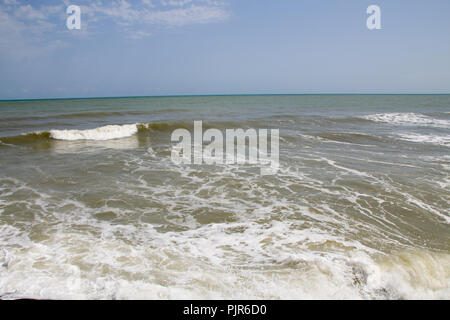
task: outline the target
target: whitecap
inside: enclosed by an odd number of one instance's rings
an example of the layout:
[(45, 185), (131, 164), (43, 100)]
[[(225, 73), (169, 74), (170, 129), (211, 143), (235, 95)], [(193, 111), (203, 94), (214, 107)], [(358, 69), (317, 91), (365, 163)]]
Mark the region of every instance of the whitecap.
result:
[(450, 121), (437, 119), (422, 114), (414, 113), (383, 113), (379, 114), (368, 115), (361, 118), (376, 122), (380, 122), (398, 125), (414, 125), (429, 126), (449, 128), (450, 126)]
[(138, 124), (128, 124), (124, 125), (110, 125), (97, 128), (93, 129), (83, 130), (50, 130), (50, 137), (57, 140), (67, 140), (71, 141), (78, 140), (97, 140), (95, 141), (109, 140), (123, 138), (131, 136), (138, 132)]

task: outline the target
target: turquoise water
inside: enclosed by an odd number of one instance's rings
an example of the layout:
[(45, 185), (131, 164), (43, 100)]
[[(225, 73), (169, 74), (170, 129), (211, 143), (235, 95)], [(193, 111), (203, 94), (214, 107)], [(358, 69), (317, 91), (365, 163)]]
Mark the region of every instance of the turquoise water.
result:
[[(450, 298), (450, 95), (295, 95), (289, 96), (213, 96), (17, 101), (0, 102), (0, 295), (4, 298), (32, 297), (36, 298), (151, 299), (206, 298), (303, 298), (374, 299)], [(237, 128), (280, 129), (280, 170), (273, 176), (261, 176), (253, 165), (177, 165), (171, 161), (171, 133), (177, 128), (192, 130), (194, 120), (202, 120), (204, 127), (222, 130)]]

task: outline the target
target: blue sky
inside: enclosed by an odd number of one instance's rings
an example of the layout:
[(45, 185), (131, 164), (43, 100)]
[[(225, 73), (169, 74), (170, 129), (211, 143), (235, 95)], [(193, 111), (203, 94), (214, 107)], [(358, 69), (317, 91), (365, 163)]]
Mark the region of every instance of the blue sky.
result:
[[(338, 93), (450, 93), (450, 0), (419, 1), (415, 0), (155, 0), (92, 0), (46, 0), (40, 1), (0, 0), (0, 99), (203, 94)], [(379, 5), (382, 13), (382, 30), (368, 30), (366, 26), (366, 8), (373, 4)], [(69, 4), (79, 5), (81, 9), (81, 30), (67, 30), (66, 25), (66, 9)]]

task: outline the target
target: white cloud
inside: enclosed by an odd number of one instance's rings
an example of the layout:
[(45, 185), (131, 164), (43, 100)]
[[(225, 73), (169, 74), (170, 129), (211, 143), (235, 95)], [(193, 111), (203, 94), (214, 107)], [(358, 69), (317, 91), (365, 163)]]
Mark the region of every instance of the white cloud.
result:
[(3, 0), (4, 4), (9, 5), (16, 5), (18, 4), (17, 0)]
[(171, 6), (178, 7), (183, 6), (187, 4), (192, 2), (192, 0), (162, 0), (161, 3), (164, 6)]
[(19, 18), (29, 20), (42, 20), (46, 19), (46, 15), (45, 12), (38, 10), (34, 8), (31, 5), (27, 4), (29, 5), (20, 6), (14, 11), (14, 15)]
[(152, 34), (151, 32), (141, 31), (143, 30), (140, 30), (130, 33), (129, 38), (136, 40), (138, 40), (151, 36)]
[[(0, 56), (12, 58), (20, 60), (37, 56), (56, 49), (64, 45), (63, 41), (56, 39), (49, 39), (46, 35), (50, 31), (54, 30), (55, 25), (48, 21), (48, 17), (55, 11), (48, 10), (44, 7), (38, 10), (30, 6), (20, 6), (13, 8), (2, 8), (0, 5)], [(9, 4), (14, 2), (7, 0)]]
[(193, 24), (201, 24), (221, 22), (227, 20), (230, 15), (226, 2), (218, 0), (115, 0), (111, 1), (93, 0), (79, 0), (75, 1), (81, 6), (82, 18), (82, 30), (78, 32), (70, 32), (65, 29), (66, 7), (73, 2), (69, 0), (61, 0), (60, 4), (46, 5), (36, 1), (16, 0), (0, 0), (0, 56), (15, 56), (20, 58), (29, 57), (51, 51), (64, 45), (64, 40), (69, 34), (75, 36), (84, 36), (94, 32), (105, 32), (105, 25), (111, 26), (116, 25), (117, 29), (111, 31), (124, 33), (128, 38), (139, 39), (149, 36), (162, 27), (178, 27)]
[(189, 24), (199, 24), (219, 22), (226, 20), (229, 16), (229, 13), (224, 2), (205, 0), (163, 0), (159, 3), (163, 6), (157, 9), (152, 0), (141, 0), (144, 5), (140, 7), (125, 0), (118, 0), (106, 5), (99, 1), (90, 4), (82, 7), (82, 11), (93, 17), (111, 19), (120, 25), (134, 26), (139, 25), (146, 25), (181, 26)]
[(200, 24), (224, 21), (229, 17), (228, 13), (221, 8), (217, 7), (198, 6), (194, 5), (186, 8), (173, 9), (165, 11), (156, 11), (147, 13), (142, 17), (145, 22), (152, 24), (158, 24), (174, 26), (180, 26), (190, 24)]
[(153, 7), (151, 8), (155, 7), (155, 6), (152, 1), (153, 0), (142, 0), (142, 3), (145, 5), (149, 7)]

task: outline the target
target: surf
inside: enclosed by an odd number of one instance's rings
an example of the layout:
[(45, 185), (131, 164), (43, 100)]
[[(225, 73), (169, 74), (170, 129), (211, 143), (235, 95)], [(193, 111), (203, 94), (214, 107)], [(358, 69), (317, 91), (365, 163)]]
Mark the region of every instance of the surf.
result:
[(363, 119), (368, 120), (375, 122), (384, 123), (395, 125), (407, 125), (411, 126), (415, 125), (422, 126), (429, 126), (446, 128), (450, 127), (450, 121), (446, 120), (438, 119), (422, 114), (409, 112), (407, 113), (383, 113), (368, 115), (362, 117)]

